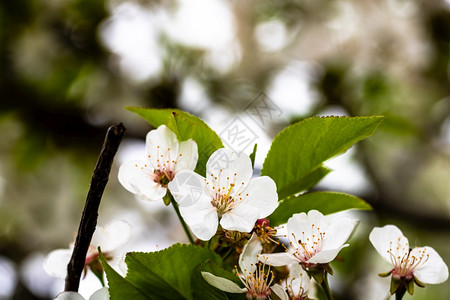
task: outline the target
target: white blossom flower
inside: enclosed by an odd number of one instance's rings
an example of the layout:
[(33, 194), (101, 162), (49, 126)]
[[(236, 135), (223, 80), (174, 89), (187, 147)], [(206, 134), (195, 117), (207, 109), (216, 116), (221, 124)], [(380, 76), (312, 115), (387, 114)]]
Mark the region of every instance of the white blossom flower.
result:
[(283, 289), (278, 285), (274, 290), (271, 284), (274, 279), (273, 273), (270, 269), (270, 267), (265, 264), (258, 262), (258, 257), (262, 251), (262, 247), (259, 238), (254, 233), (244, 248), (238, 260), (239, 268), (237, 275), (245, 287), (242, 288), (231, 280), (216, 276), (208, 272), (202, 272), (203, 278), (211, 285), (219, 289), (229, 293), (246, 293), (247, 299), (270, 299), (271, 291), (278, 295), (278, 293), (284, 293)]
[(118, 178), (121, 184), (129, 191), (135, 194), (141, 199), (151, 201), (159, 201), (166, 195), (167, 189), (167, 184), (172, 181), (176, 174), (182, 170), (194, 170), (197, 164), (198, 156), (197, 144), (191, 139), (182, 142), (178, 142), (176, 134), (164, 125), (161, 125), (155, 130), (150, 131), (146, 137), (146, 153), (147, 157), (143, 160), (135, 160), (126, 162), (121, 165), (118, 174)]
[(250, 232), (254, 226), (257, 219), (265, 218), (271, 214), (278, 205), (278, 198), (274, 181), (266, 176), (251, 179), (253, 171), (250, 158), (243, 153), (238, 154), (228, 149), (221, 148), (213, 153), (208, 160), (206, 167), (206, 178), (191, 171), (181, 171), (169, 185), (170, 191), (179, 205), (181, 214), (185, 221), (196, 236), (202, 240), (208, 240), (216, 233), (219, 223), (224, 229), (245, 232)]
[(310, 295), (310, 289), (311, 283), (310, 285), (311, 280), (306, 272), (300, 264), (297, 263), (290, 265), (290, 269), (289, 276), (281, 282), (280, 289), (284, 291), (286, 294), (279, 298), (283, 300), (303, 300), (308, 299), (308, 295)]
[[(100, 246), (105, 259), (112, 260), (118, 255), (117, 250), (127, 242), (131, 234), (131, 225), (125, 221), (117, 220), (119, 221), (113, 221), (104, 226), (97, 226), (92, 238), (85, 260), (85, 267), (95, 261), (98, 257), (98, 252), (97, 248)], [(46, 258), (43, 266), (45, 271), (52, 276), (61, 278), (65, 278), (67, 273), (67, 266), (72, 255), (74, 244), (72, 243), (69, 249), (58, 249), (49, 253)]]
[(287, 230), (289, 242), (286, 252), (261, 255), (260, 260), (262, 259), (273, 266), (280, 266), (299, 263), (306, 267), (312, 266), (316, 264), (326, 264), (334, 260), (341, 249), (348, 246), (348, 244), (344, 244), (352, 233), (357, 223), (354, 219), (344, 216), (333, 215), (325, 216), (316, 210), (312, 210), (307, 213), (294, 214), (288, 221), (287, 226)]
[[(55, 300), (85, 300), (83, 296), (76, 292), (62, 292), (57, 296)], [(109, 291), (107, 287), (103, 287), (95, 292), (96, 293), (92, 294), (89, 300), (108, 300), (109, 298)]]
[(408, 240), (396, 226), (392, 225), (387, 225), (383, 227), (375, 227), (371, 232), (369, 238), (374, 247), (384, 260), (393, 265), (393, 269), (388, 273), (391, 273), (393, 278), (409, 281), (416, 279), (421, 283), (428, 284), (436, 284), (444, 282), (448, 279), (448, 267), (436, 251), (432, 248), (427, 246), (423, 247), (416, 247), (411, 250)]

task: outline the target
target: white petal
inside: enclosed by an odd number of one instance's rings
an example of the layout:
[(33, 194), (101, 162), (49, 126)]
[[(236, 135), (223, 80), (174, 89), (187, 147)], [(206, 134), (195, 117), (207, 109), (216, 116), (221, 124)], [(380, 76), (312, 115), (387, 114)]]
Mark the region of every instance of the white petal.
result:
[(283, 288), (279, 284), (275, 284), (269, 288), (282, 300), (289, 300), (289, 298), (287, 294)]
[(103, 252), (108, 252), (113, 251), (119, 248), (125, 244), (129, 239), (131, 235), (131, 226), (128, 222), (121, 220), (117, 220), (110, 222), (104, 226), (97, 226), (91, 241), (91, 245), (96, 249), (99, 245)]
[(290, 267), (289, 277), (291, 288), (294, 293), (297, 297), (304, 295), (307, 295), (309, 289), (310, 283), (310, 279), (306, 272), (302, 267), (300, 264), (292, 264)]
[[(384, 260), (392, 264), (391, 255), (389, 251), (392, 250), (394, 255), (402, 257), (409, 252), (409, 245), (408, 240), (396, 226), (392, 225), (387, 225), (383, 227), (374, 227), (369, 236), (369, 239), (374, 247)], [(397, 252), (397, 245), (399, 242), (401, 246)], [(392, 245), (395, 243), (395, 246)]]
[(73, 292), (62, 292), (57, 296), (55, 300), (85, 300), (79, 293)]
[(253, 206), (242, 203), (242, 204), (236, 207), (227, 213), (223, 215), (220, 221), (221, 226), (225, 229), (229, 230), (233, 230), (241, 232), (249, 232), (252, 230), (259, 215), (259, 211)]
[(273, 266), (283, 266), (291, 264), (298, 263), (299, 261), (292, 255), (286, 252), (282, 253), (266, 254), (263, 254), (259, 255), (259, 260), (264, 263)]
[(218, 217), (217, 212), (210, 202), (206, 201), (199, 201), (194, 204), (190, 206), (184, 207), (180, 207), (180, 212), (183, 218), (196, 237), (200, 239), (205, 241), (211, 239), (217, 231), (218, 225)]
[(212, 274), (208, 272), (201, 272), (202, 275), (205, 280), (206, 281), (211, 285), (223, 291), (230, 293), (244, 293), (248, 290), (246, 288), (242, 288), (232, 281), (225, 278), (219, 277)]
[(128, 271), (128, 267), (125, 261), (126, 255), (126, 253), (123, 253), (120, 258), (118, 263), (118, 267), (124, 278), (126, 276)]
[(171, 130), (164, 125), (160, 125), (156, 130), (152, 130), (147, 134), (146, 139), (146, 152), (150, 160), (154, 165), (155, 168), (157, 165), (157, 160), (160, 159), (162, 154), (164, 158), (169, 158), (174, 159), (178, 157), (179, 151), (179, 145), (176, 134)]
[(410, 256), (420, 257), (419, 251), (425, 251), (425, 253), (429, 255), (428, 260), (422, 265), (415, 269), (414, 274), (420, 282), (427, 284), (436, 284), (441, 283), (447, 280), (449, 274), (447, 265), (445, 263), (438, 253), (431, 247), (423, 247), (421, 248), (416, 248), (411, 251)]
[(230, 195), (234, 197), (246, 187), (250, 181), (253, 173), (253, 171), (250, 158), (246, 154), (242, 153), (238, 154), (229, 149), (221, 148), (214, 152), (208, 160), (206, 167), (206, 179), (214, 186), (228, 191), (232, 184), (234, 184), (232, 191)]
[(159, 201), (163, 198), (166, 193), (166, 189), (159, 184), (154, 181), (152, 175), (153, 170), (148, 167), (149, 166), (145, 167), (145, 163), (141, 161), (131, 161), (123, 163), (119, 169), (118, 176), (119, 181), (129, 192), (136, 194), (140, 198), (144, 200), (151, 201)]
[(254, 232), (250, 239), (246, 245), (245, 245), (241, 254), (239, 257), (239, 266), (241, 270), (245, 275), (246, 278), (248, 274), (253, 274), (256, 270), (256, 265), (258, 261), (258, 255), (261, 253), (262, 249), (261, 243), (257, 235)]
[(50, 276), (61, 278), (65, 278), (67, 273), (67, 266), (70, 260), (72, 254), (72, 250), (68, 249), (58, 249), (49, 253), (46, 258), (43, 264), (44, 269)]
[(333, 261), (342, 248), (344, 248), (348, 246), (348, 244), (346, 244), (334, 249), (323, 250), (319, 252), (312, 257), (307, 261), (310, 263), (314, 263), (318, 264), (319, 263), (324, 264)]
[(196, 142), (191, 139), (189, 139), (189, 140), (181, 142), (179, 145), (179, 153), (174, 171), (177, 173), (182, 170), (194, 170), (196, 166), (198, 159), (198, 150)]
[(109, 291), (107, 287), (104, 287), (98, 290), (93, 294), (91, 296), (89, 299), (90, 300), (108, 300), (109, 298)]
[(169, 183), (168, 187), (175, 200), (181, 208), (182, 207), (190, 206), (200, 201), (205, 202), (209, 202), (212, 200), (210, 195), (207, 192), (205, 185), (205, 178), (192, 171), (188, 170), (185, 170), (178, 173), (173, 180)]
[(246, 197), (242, 200), (247, 204), (251, 205), (258, 209), (259, 212), (258, 219), (268, 217), (278, 206), (278, 197), (275, 182), (271, 178), (266, 176), (261, 176), (263, 177), (253, 178), (247, 187), (242, 194)]
[(311, 236), (317, 232), (312, 232), (313, 228), (317, 229), (318, 227), (322, 231), (326, 231), (329, 225), (324, 216), (319, 212), (315, 210), (311, 210), (307, 214), (303, 213), (295, 214), (290, 218), (288, 220), (287, 226), (288, 234), (288, 238), (296, 244), (303, 237), (313, 237)]
[[(347, 241), (354, 229), (357, 223), (357, 221), (349, 217), (343, 216), (332, 220), (329, 224), (329, 226), (326, 232), (326, 238), (323, 243), (322, 250), (328, 250), (335, 249), (340, 247)], [(325, 218), (329, 220), (327, 215)]]

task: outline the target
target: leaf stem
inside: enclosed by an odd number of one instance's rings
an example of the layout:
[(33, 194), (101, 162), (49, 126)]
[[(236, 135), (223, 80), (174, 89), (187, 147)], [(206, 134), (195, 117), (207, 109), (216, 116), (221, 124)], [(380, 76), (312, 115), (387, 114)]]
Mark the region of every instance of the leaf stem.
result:
[(332, 296), (327, 277), (328, 273), (324, 271), (323, 280), (321, 284), (322, 287), (327, 297), (327, 299), (332, 300), (333, 300), (333, 296)]
[(169, 197), (173, 207), (179, 219), (186, 234), (191, 244), (195, 244), (194, 240), (183, 218), (180, 213), (178, 206), (172, 195), (171, 195), (169, 191), (167, 194)]
[(395, 293), (395, 299), (398, 300), (402, 300), (402, 299), (406, 292), (406, 289), (403, 283), (397, 290)]

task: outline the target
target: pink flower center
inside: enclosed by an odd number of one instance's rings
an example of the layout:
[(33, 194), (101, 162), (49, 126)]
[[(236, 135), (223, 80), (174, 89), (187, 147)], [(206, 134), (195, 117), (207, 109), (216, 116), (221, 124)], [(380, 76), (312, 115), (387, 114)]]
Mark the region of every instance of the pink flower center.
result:
[(152, 177), (153, 181), (157, 183), (163, 187), (167, 187), (168, 183), (172, 181), (175, 176), (175, 169), (177, 164), (177, 160), (184, 154), (180, 153), (177, 157), (171, 157), (171, 148), (167, 148), (167, 151), (163, 152), (160, 151), (160, 146), (157, 146), (157, 150), (156, 157), (151, 156), (153, 155), (148, 155), (148, 159), (149, 165), (145, 164), (140, 166), (138, 164), (134, 165), (139, 168), (148, 175)]
[(290, 247), (288, 251), (303, 263), (307, 263), (309, 259), (322, 250), (323, 242), (326, 236), (326, 232), (319, 230), (321, 229), (313, 224), (311, 226), (311, 232), (306, 234), (303, 230), (300, 235), (292, 233), (290, 239)]
[(408, 248), (408, 244), (401, 245), (400, 240), (402, 239), (398, 237), (397, 246), (394, 246), (392, 240), (390, 243), (390, 249), (387, 251), (390, 255), (391, 261), (394, 266), (392, 273), (393, 276), (402, 277), (408, 279), (413, 279), (414, 275), (414, 270), (428, 261), (429, 255), (425, 248), (416, 251), (412, 255), (412, 249)]

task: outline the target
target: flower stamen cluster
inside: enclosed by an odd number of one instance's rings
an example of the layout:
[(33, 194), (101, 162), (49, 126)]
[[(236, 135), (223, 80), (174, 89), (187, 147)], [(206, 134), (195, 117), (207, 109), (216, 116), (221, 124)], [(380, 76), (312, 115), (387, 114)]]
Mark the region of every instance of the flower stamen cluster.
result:
[(226, 183), (224, 184), (222, 183), (223, 169), (220, 169), (216, 177), (216, 175), (212, 173), (210, 175), (210, 182), (206, 177), (204, 180), (208, 188), (208, 192), (212, 199), (211, 203), (217, 210), (219, 218), (233, 209), (240, 202), (246, 197), (248, 196), (248, 192), (245, 196), (242, 195), (242, 191), (246, 185), (242, 181), (238, 189), (235, 189), (236, 185), (236, 177), (239, 175), (235, 172), (231, 180), (229, 175), (226, 178)]
[(301, 235), (296, 235), (296, 233), (291, 233), (292, 237), (290, 240), (290, 246), (287, 250), (301, 262), (303, 263), (307, 263), (309, 259), (322, 250), (323, 241), (325, 240), (326, 236), (326, 232), (320, 230), (320, 227), (318, 227), (313, 223), (311, 226), (311, 230), (308, 235), (305, 235), (305, 231), (301, 231)]
[[(270, 270), (271, 266), (260, 262), (256, 264), (255, 271), (251, 272), (244, 268), (242, 275), (238, 270), (237, 266), (235, 265), (236, 273), (241, 281), (247, 289), (246, 295), (248, 299), (266, 299), (271, 293), (270, 287), (274, 279), (274, 275), (272, 270)], [(251, 264), (252, 268), (255, 264)], [(267, 266), (267, 271), (265, 270)], [(259, 255), (256, 256), (259, 257)]]
[(277, 235), (277, 230), (269, 225), (269, 220), (265, 219), (259, 219), (254, 227), (254, 231), (260, 239), (261, 243), (266, 244), (275, 243), (273, 244), (280, 245), (279, 241), (274, 239), (273, 237)]
[[(429, 260), (430, 254), (428, 253), (426, 248), (422, 249), (416, 247), (418, 256), (411, 254), (413, 249), (403, 247), (401, 252), (404, 252), (403, 256), (398, 255), (401, 245), (400, 244), (400, 237), (398, 240), (398, 244), (395, 248), (396, 251), (393, 251), (392, 244), (394, 243), (390, 241), (391, 247), (388, 251), (392, 263), (394, 267), (392, 271), (392, 275), (401, 278), (405, 278), (408, 280), (413, 279), (414, 275), (414, 270), (424, 264)], [(409, 245), (405, 245), (406, 247)]]

